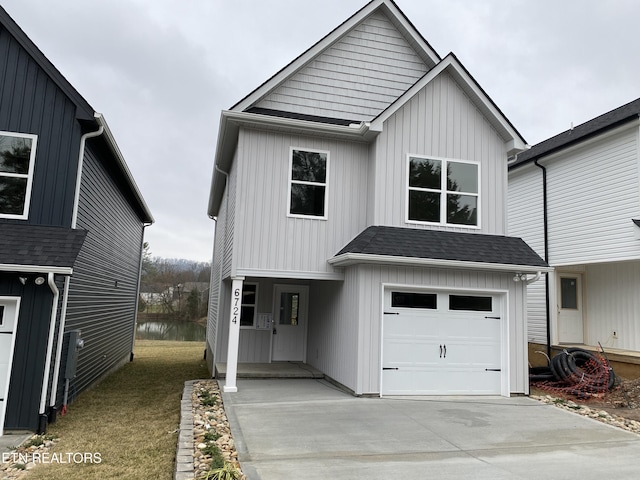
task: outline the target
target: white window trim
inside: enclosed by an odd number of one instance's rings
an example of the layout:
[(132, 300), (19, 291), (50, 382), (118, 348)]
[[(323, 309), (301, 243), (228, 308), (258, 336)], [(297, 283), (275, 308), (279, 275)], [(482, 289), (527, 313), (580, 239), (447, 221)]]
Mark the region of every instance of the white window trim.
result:
[(34, 166), (36, 162), (36, 149), (38, 141), (38, 136), (28, 133), (6, 132), (0, 130), (0, 135), (3, 135), (7, 137), (30, 138), (31, 140), (31, 156), (29, 159), (29, 171), (27, 174), (21, 173), (14, 173), (0, 172), (0, 177), (27, 178), (27, 185), (24, 196), (24, 207), (21, 215), (18, 215), (0, 212), (0, 218), (10, 218), (16, 220), (25, 220), (29, 218), (29, 207), (31, 204), (31, 190), (33, 186), (33, 176)]
[[(477, 230), (481, 229), (481, 207), (482, 203), (481, 180), (481, 164), (477, 161), (449, 158), (420, 154), (410, 154), (406, 155), (405, 182), (405, 221), (407, 224), (422, 225), (434, 225)], [(422, 188), (417, 189), (423, 191), (432, 191), (441, 194), (440, 214), (441, 222), (429, 222), (409, 219), (409, 192), (411, 191), (409, 185), (410, 169), (411, 158), (430, 160), (436, 160), (442, 162), (441, 186), (440, 190), (433, 190)], [(472, 164), (478, 166), (478, 190), (477, 194), (461, 192), (451, 192), (446, 189), (447, 184), (446, 165), (450, 162)], [(446, 221), (447, 216), (446, 207), (447, 206), (446, 197), (450, 193), (456, 193), (464, 195), (476, 196), (477, 200), (477, 225), (471, 225), (448, 223)], [(417, 188), (411, 187), (412, 190)], [(443, 197), (445, 201), (442, 201)]]
[[(312, 148), (290, 146), (289, 155), (288, 180), (287, 203), (287, 217), (320, 220), (328, 220), (328, 215), (329, 184), (330, 172), (330, 152), (325, 150), (320, 150)], [(324, 205), (324, 215), (320, 216), (295, 214), (291, 214), (291, 188), (293, 183), (308, 185), (324, 186), (325, 190)], [(317, 153), (326, 155), (326, 171), (325, 182), (321, 183), (301, 181), (293, 181), (292, 176), (293, 152), (296, 150)]]
[(251, 286), (255, 285), (255, 304), (249, 304), (241, 303), (241, 308), (244, 306), (253, 306), (254, 308), (253, 325), (242, 325), (242, 317), (240, 323), (240, 329), (252, 329), (250, 330), (256, 329), (256, 325), (258, 313), (258, 302), (259, 284), (252, 282), (243, 282), (243, 291), (245, 286)]

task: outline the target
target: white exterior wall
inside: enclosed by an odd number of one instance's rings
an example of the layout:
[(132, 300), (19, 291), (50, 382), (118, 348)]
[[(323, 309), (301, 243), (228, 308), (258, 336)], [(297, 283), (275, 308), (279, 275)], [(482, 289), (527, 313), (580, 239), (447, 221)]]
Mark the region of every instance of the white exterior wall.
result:
[(524, 321), (526, 298), (526, 289), (521, 282), (516, 283), (512, 281), (513, 273), (497, 273), (474, 271), (384, 266), (361, 265), (352, 269), (357, 269), (359, 331), (358, 360), (360, 367), (356, 390), (357, 394), (380, 393), (381, 345), (381, 327), (383, 308), (383, 284), (400, 284), (409, 286), (486, 291), (507, 291), (508, 312), (510, 387), (510, 393), (528, 393), (528, 371), (526, 334)]
[[(595, 345), (599, 342), (606, 348), (610, 348), (640, 351), (640, 284), (640, 261), (627, 261), (614, 263), (587, 265), (584, 277), (586, 332), (586, 339), (588, 344)], [(612, 336), (615, 330), (617, 338)]]
[[(543, 189), (542, 170), (534, 165), (528, 165), (515, 170), (509, 173), (508, 198), (508, 235), (521, 238), (543, 258), (545, 254), (544, 249), (544, 232)], [(546, 290), (545, 275), (528, 287), (527, 299), (528, 342), (546, 344), (547, 340), (546, 315)]]
[(376, 12), (352, 30), (335, 44), (286, 81), (255, 106), (259, 107), (298, 113), (367, 122), (376, 116), (427, 72), (427, 67), (407, 41), (383, 13)]
[[(374, 145), (375, 165), (374, 224), (383, 225), (505, 235), (506, 231), (506, 192), (507, 186), (506, 147), (504, 141), (486, 119), (469, 99), (450, 75), (443, 73), (432, 81), (384, 123), (384, 130), (377, 138)], [(480, 229), (410, 224), (406, 223), (407, 159), (408, 154), (432, 156), (441, 158), (478, 161), (480, 165)]]
[(551, 157), (540, 162), (547, 167), (548, 189), (549, 237), (549, 261), (552, 266), (636, 259), (640, 259), (640, 244), (638, 240), (638, 228), (630, 219), (640, 217), (640, 189), (638, 173), (638, 127), (632, 127), (614, 135), (604, 137), (558, 156)]
[[(340, 141), (318, 137), (309, 137), (278, 132), (251, 130), (242, 130), (238, 148), (238, 178), (243, 186), (242, 194), (237, 195), (237, 212), (234, 265), (236, 273), (242, 275), (320, 278), (324, 275), (340, 275), (326, 262), (366, 227), (368, 160), (368, 144)], [(327, 219), (295, 218), (287, 215), (288, 188), (290, 175), (290, 147), (329, 151), (328, 183), (327, 187), (328, 205)]]

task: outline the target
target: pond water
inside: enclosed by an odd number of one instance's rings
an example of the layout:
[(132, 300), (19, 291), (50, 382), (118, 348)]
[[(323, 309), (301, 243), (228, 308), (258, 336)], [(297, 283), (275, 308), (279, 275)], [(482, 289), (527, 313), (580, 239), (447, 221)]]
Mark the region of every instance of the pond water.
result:
[(136, 339), (147, 340), (163, 340), (186, 341), (205, 341), (205, 326), (194, 322), (163, 320), (153, 320), (155, 321), (138, 322), (136, 332)]

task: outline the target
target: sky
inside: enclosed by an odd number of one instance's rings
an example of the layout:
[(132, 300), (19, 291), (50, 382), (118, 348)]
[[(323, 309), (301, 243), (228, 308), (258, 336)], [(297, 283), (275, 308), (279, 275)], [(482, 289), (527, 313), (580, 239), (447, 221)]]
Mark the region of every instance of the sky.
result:
[[(130, 169), (156, 221), (144, 234), (153, 256), (211, 261), (215, 222), (206, 215), (220, 113), (236, 103), (366, 4), (367, 0), (2, 0), (0, 4), (96, 111), (103, 114)], [(638, 33), (640, 2), (635, 0), (395, 0), (398, 6), (441, 57), (453, 52), (531, 146), (640, 97), (640, 37)]]

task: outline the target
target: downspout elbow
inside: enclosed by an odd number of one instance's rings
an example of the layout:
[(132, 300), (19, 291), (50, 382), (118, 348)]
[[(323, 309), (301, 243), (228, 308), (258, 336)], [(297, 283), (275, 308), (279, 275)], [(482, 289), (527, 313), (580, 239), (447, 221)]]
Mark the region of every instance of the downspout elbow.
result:
[(535, 282), (539, 280), (541, 276), (541, 272), (540, 271), (536, 273), (535, 276), (526, 280), (525, 279), (525, 284), (528, 285)]

